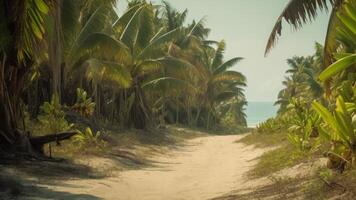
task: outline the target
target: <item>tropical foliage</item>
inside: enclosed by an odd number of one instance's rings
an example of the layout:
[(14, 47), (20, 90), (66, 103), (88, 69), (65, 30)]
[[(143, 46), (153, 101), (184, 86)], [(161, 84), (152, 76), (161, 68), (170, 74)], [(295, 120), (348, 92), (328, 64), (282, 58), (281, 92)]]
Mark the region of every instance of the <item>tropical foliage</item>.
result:
[[(328, 166), (342, 173), (346, 168), (355, 168), (355, 135), (356, 131), (355, 122), (356, 117), (355, 108), (356, 103), (355, 94), (356, 83), (355, 50), (356, 5), (355, 1), (349, 0), (323, 0), (303, 1), (291, 0), (281, 15), (278, 19), (269, 39), (266, 50), (266, 55), (274, 45), (277, 39), (281, 34), (282, 25), (284, 20), (298, 30), (304, 23), (311, 21), (317, 16), (318, 10), (325, 10), (331, 5), (333, 9), (331, 14), (327, 31), (327, 35), (324, 46), (316, 44), (316, 51), (314, 55), (306, 57), (295, 57), (287, 61), (290, 67), (286, 73), (288, 75), (283, 83), (284, 88), (279, 94), (276, 104), (280, 106), (277, 118), (269, 121), (275, 121), (286, 116), (293, 116), (287, 121), (288, 137), (289, 141), (297, 146), (301, 151), (307, 151), (318, 148), (319, 144), (327, 148), (325, 154), (329, 159)], [(257, 129), (262, 129), (266, 127), (266, 122)]]
[[(224, 59), (225, 42), (208, 40), (210, 30), (204, 24), (204, 20), (186, 22), (187, 10), (179, 12), (166, 2), (159, 5), (139, 0), (130, 1), (125, 12), (119, 15), (115, 10), (116, 0), (73, 1), (69, 0), (49, 1), (37, 0), (17, 1), (0, 1), (1, 28), (0, 35), (1, 42), (0, 55), (1, 59), (0, 82), (0, 117), (2, 121), (0, 128), (0, 149), (4, 151), (18, 151), (12, 147), (24, 144), (30, 144), (24, 149), (31, 149), (31, 144), (22, 140), (33, 141), (24, 132), (26, 124), (22, 123), (25, 113), (29, 112), (31, 120), (47, 124), (53, 133), (72, 129), (67, 120), (67, 112), (73, 112), (81, 117), (96, 121), (110, 122), (124, 128), (134, 128), (143, 129), (161, 127), (168, 123), (178, 123), (211, 129), (232, 123), (242, 127), (246, 126), (244, 108), (246, 101), (243, 89), (246, 85), (246, 78), (240, 73), (231, 69), (243, 58)], [(98, 134), (94, 134), (89, 128), (75, 136), (77, 141), (96, 140)], [(55, 140), (63, 137), (54, 135)]]

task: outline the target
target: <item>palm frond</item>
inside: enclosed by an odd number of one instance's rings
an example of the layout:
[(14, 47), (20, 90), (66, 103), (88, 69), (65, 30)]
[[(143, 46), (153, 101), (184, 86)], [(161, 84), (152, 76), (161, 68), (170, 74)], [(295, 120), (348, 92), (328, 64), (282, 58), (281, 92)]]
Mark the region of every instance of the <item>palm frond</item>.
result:
[(195, 91), (198, 89), (193, 85), (187, 81), (171, 77), (160, 77), (162, 78), (155, 79), (144, 84), (142, 87), (147, 89), (149, 88), (154, 89), (167, 90), (171, 90), (175, 88), (177, 89), (181, 89), (188, 88)]
[(210, 34), (210, 29), (208, 29), (204, 27), (205, 17), (203, 17), (197, 22), (193, 21), (192, 25), (190, 27), (189, 34), (188, 32), (187, 38), (189, 38), (191, 36), (195, 36), (199, 38), (199, 39), (203, 39), (208, 36), (209, 32)]
[(136, 46), (140, 47), (138, 48), (143, 48), (148, 45), (151, 39), (154, 35), (154, 27), (155, 29), (154, 22), (154, 10), (152, 5), (147, 5), (142, 11), (140, 14), (140, 22), (139, 29), (137, 37)]
[(180, 27), (184, 25), (183, 24), (186, 18), (188, 11), (186, 8), (182, 13), (180, 13), (173, 8), (167, 1), (163, 1), (164, 9), (164, 15), (167, 21), (166, 24), (168, 25), (166, 25), (169, 31)]
[(86, 62), (87, 64), (86, 75), (88, 79), (93, 80), (96, 82), (100, 82), (103, 80), (107, 80), (112, 81), (118, 84), (119, 87), (123, 88), (127, 88), (131, 86), (133, 80), (128, 69), (125, 67), (115, 62), (108, 61), (96, 59), (90, 59)]
[(120, 41), (115, 39), (109, 35), (104, 33), (96, 32), (98, 33), (92, 33), (86, 38), (84, 40), (77, 44), (76, 48), (72, 50), (71, 59), (70, 66), (77, 59), (73, 59), (79, 57), (85, 53), (95, 55), (107, 59), (115, 59), (122, 62), (129, 60), (131, 55), (127, 46)]
[(282, 33), (282, 24), (284, 20), (296, 29), (298, 29), (306, 23), (314, 20), (317, 15), (319, 10), (323, 11), (328, 9), (328, 3), (329, 3), (336, 8), (346, 0), (290, 0), (285, 8), (279, 17), (278, 17), (270, 35), (266, 47), (265, 54), (266, 56), (274, 46), (279, 37)]
[(174, 57), (168, 56), (163, 58), (157, 59), (161, 64), (167, 71), (174, 70), (174, 71), (179, 70), (195, 70), (195, 66), (193, 65), (187, 61), (183, 59), (176, 58)]
[(233, 58), (225, 62), (219, 66), (214, 70), (214, 74), (218, 74), (223, 72), (237, 64), (240, 61), (244, 59), (240, 57), (235, 57), (237, 58)]
[(137, 9), (128, 22), (122, 32), (120, 37), (120, 41), (124, 42), (127, 46), (131, 48), (131, 51), (133, 51), (135, 43), (136, 43), (139, 31), (140, 26), (140, 14), (142, 11), (147, 5), (142, 5)]
[(64, 50), (68, 49), (73, 42), (76, 37), (77, 32), (80, 25), (80, 21), (79, 21), (81, 9), (80, 6), (81, 1), (63, 0), (62, 0), (61, 17), (62, 28), (64, 41)]
[(180, 29), (175, 29), (173, 30), (158, 37), (158, 36), (153, 39), (140, 53), (138, 56), (138, 59), (143, 59), (150, 55), (151, 51), (153, 51), (159, 46), (163, 44), (171, 41), (175, 38), (176, 38), (180, 31)]
[[(21, 62), (26, 56), (29, 57), (35, 52), (38, 52), (39, 43), (43, 38), (45, 30), (44, 25), (44, 19), (47, 15), (49, 11), (49, 6), (47, 1), (41, 0), (35, 0), (23, 1), (15, 0), (8, 3), (8, 18), (4, 20), (9, 20), (8, 23), (13, 23), (15, 27), (14, 27), (14, 35), (10, 36), (15, 38), (15, 45), (17, 52), (17, 59)], [(5, 13), (5, 10), (2, 11)]]
[(215, 54), (213, 59), (212, 60), (211, 66), (211, 70), (215, 70), (218, 66), (222, 64), (225, 50), (226, 48), (226, 44), (224, 40), (220, 41), (216, 50), (215, 49)]
[(211, 81), (212, 83), (228, 81), (241, 81), (245, 82), (246, 81), (246, 77), (241, 73), (236, 71), (226, 71), (224, 72), (214, 76)]
[(104, 26), (104, 23), (107, 17), (110, 8), (106, 7), (100, 7), (95, 10), (95, 11), (86, 22), (76, 37), (73, 41), (71, 46), (66, 54), (70, 58), (72, 58), (76, 56), (79, 49), (81, 45), (83, 45), (85, 40), (92, 34), (97, 32), (101, 32)]
[(137, 66), (137, 72), (139, 76), (142, 76), (156, 72), (162, 71), (162, 65), (158, 60), (148, 59), (150, 60), (145, 60)]
[(215, 101), (213, 102), (219, 102), (228, 101), (228, 100), (233, 98), (239, 96), (239, 94), (233, 91), (224, 91), (220, 93), (216, 96), (215, 96), (213, 100)]
[(125, 27), (129, 22), (132, 18), (134, 14), (135, 14), (137, 10), (141, 8), (143, 4), (138, 4), (130, 8), (120, 17), (114, 22), (112, 26), (117, 32), (121, 33)]

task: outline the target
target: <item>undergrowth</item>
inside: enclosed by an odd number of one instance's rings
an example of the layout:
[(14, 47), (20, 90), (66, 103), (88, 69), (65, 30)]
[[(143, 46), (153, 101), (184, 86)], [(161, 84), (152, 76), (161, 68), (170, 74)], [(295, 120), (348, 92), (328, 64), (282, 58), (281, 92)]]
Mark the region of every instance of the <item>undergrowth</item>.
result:
[(273, 147), (284, 144), (286, 144), (288, 143), (287, 139), (282, 132), (258, 133), (260, 132), (253, 131), (253, 132), (249, 134), (243, 138), (238, 141), (248, 145), (253, 145), (258, 148)]
[(284, 169), (286, 168), (295, 166), (295, 165), (308, 160), (309, 156), (302, 152), (296, 150), (293, 146), (285, 144), (275, 149), (269, 151), (265, 153), (260, 157), (258, 158), (258, 162), (250, 172), (249, 170), (249, 175), (254, 178), (257, 178), (267, 176)]
[[(257, 163), (252, 170), (249, 171), (248, 176), (251, 178), (274, 177), (274, 174), (284, 169), (290, 168), (299, 164), (316, 160), (322, 157), (322, 153), (330, 147), (321, 145), (318, 152), (310, 153), (301, 151), (292, 144), (288, 142), (287, 135), (283, 130), (278, 132), (270, 132), (262, 133), (254, 132), (246, 136), (242, 139), (238, 141), (248, 145), (253, 145), (259, 148), (273, 148), (259, 157)], [(283, 187), (296, 188), (295, 190), (296, 194), (304, 199), (314, 199), (318, 200), (330, 198), (352, 200), (356, 195), (356, 170), (348, 170), (341, 174), (329, 169), (325, 165), (316, 171), (304, 177), (288, 177), (286, 182), (283, 182)], [(268, 193), (275, 194), (276, 187), (282, 185), (279, 184), (280, 180), (272, 180), (272, 184), (267, 187), (263, 187), (264, 195), (268, 196)], [(283, 196), (283, 191), (277, 195)]]

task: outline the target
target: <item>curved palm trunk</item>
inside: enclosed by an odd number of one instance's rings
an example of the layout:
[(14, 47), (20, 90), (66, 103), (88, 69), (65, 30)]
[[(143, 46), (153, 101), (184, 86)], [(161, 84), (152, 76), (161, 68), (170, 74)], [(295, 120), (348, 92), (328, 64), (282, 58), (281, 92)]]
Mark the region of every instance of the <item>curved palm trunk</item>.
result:
[(16, 130), (18, 126), (17, 121), (18, 123), (18, 98), (21, 91), (22, 90), (21, 83), (23, 80), (23, 76), (24, 70), (19, 66), (14, 66), (9, 63), (7, 59), (6, 55), (3, 55), (3, 59), (1, 64), (0, 75), (0, 117), (1, 121), (0, 126), (0, 145), (3, 147), (8, 147), (13, 144), (17, 142), (18, 135)]
[(0, 117), (1, 121), (0, 126), (0, 153), (14, 153), (19, 152), (34, 155), (43, 154), (43, 148), (44, 144), (56, 141), (58, 142), (69, 138), (76, 134), (76, 132), (69, 132), (57, 134), (58, 133), (35, 138), (31, 138), (29, 133), (19, 130), (19, 125), (18, 123), (23, 116), (20, 111), (21, 111), (19, 100), (24, 89), (27, 72), (29, 68), (17, 65), (11, 62), (17, 59), (11, 59), (7, 60), (6, 55), (3, 55), (3, 59), (0, 66)]
[(11, 144), (15, 142), (16, 138), (14, 134), (16, 129), (16, 122), (17, 120), (15, 119), (13, 111), (14, 107), (9, 100), (8, 95), (9, 97), (8, 92), (3, 89), (5, 88), (1, 88), (0, 91), (0, 117), (1, 121), (0, 126), (0, 145), (2, 146), (6, 146)]

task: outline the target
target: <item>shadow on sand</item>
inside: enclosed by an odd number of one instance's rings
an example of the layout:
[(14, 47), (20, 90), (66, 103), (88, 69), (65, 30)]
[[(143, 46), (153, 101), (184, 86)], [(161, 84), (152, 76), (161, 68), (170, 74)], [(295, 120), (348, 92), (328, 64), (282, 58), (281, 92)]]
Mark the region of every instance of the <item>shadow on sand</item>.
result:
[(19, 161), (3, 162), (0, 163), (0, 200), (12, 199), (37, 200), (91, 200), (99, 200), (100, 198), (90, 195), (82, 194), (74, 194), (66, 192), (55, 191), (43, 186), (47, 184), (53, 185), (60, 184), (60, 181), (73, 178), (101, 178), (103, 176), (95, 172), (88, 167), (83, 165), (74, 164), (68, 161), (35, 161), (17, 160)]

